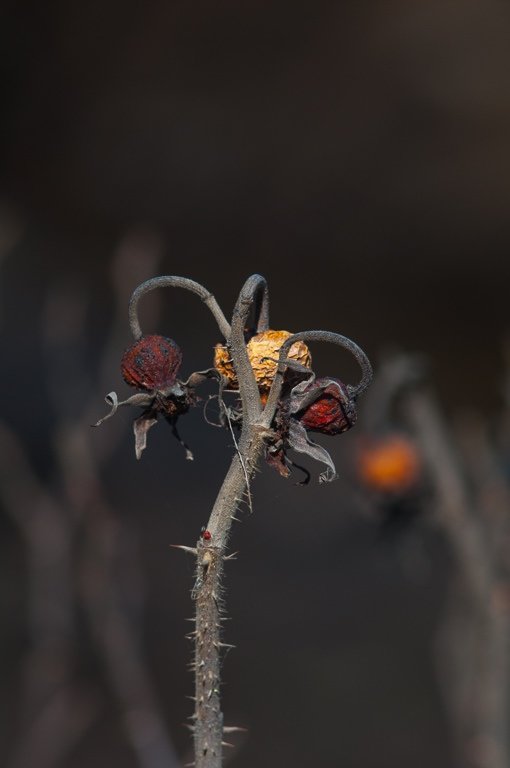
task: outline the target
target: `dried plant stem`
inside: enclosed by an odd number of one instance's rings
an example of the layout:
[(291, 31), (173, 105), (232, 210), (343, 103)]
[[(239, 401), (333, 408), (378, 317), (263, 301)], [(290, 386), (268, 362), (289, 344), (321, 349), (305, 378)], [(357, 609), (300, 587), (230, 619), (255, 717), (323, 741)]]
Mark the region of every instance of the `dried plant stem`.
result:
[(195, 589), (196, 611), (195, 638), (195, 710), (194, 719), (195, 765), (199, 768), (219, 768), (222, 764), (223, 718), (220, 701), (221, 630), (222, 612), (221, 580), (230, 528), (238, 507), (248, 489), (248, 482), (254, 470), (263, 446), (262, 432), (248, 429), (239, 444), (239, 453), (234, 457), (219, 493), (206, 529), (212, 534), (209, 541), (200, 540), (197, 546), (197, 581)]
[(234, 311), (230, 339), (231, 354), (237, 375), (244, 416), (241, 436), (234, 456), (211, 513), (207, 528), (212, 537), (208, 540), (201, 539), (197, 546), (197, 579), (194, 593), (196, 602), (195, 638), (195, 692), (194, 735), (196, 768), (222, 768), (223, 719), (220, 698), (221, 628), (222, 615), (221, 579), (230, 529), (237, 509), (249, 489), (249, 482), (261, 454), (267, 429), (259, 425), (261, 407), (258, 389), (248, 357), (244, 336), (244, 328), (254, 301), (263, 292), (267, 302), (267, 289), (265, 280), (258, 275), (253, 275), (246, 282), (241, 291)]
[[(232, 361), (238, 386), (242, 417), (236, 423), (242, 423), (239, 443), (230, 427), (236, 451), (211, 513), (206, 530), (195, 548), (183, 546), (179, 548), (197, 555), (196, 581), (193, 593), (196, 611), (193, 637), (195, 645), (194, 663), (195, 679), (194, 743), (196, 768), (221, 768), (224, 727), (220, 696), (221, 627), (223, 609), (222, 596), (222, 575), (231, 525), (240, 504), (246, 495), (251, 508), (250, 481), (265, 446), (273, 444), (278, 435), (272, 428), (289, 362), (287, 358), (292, 342), (299, 340), (319, 341), (337, 344), (352, 353), (362, 368), (362, 377), (358, 386), (346, 388), (352, 401), (368, 386), (372, 375), (371, 366), (365, 354), (354, 342), (338, 334), (322, 331), (301, 332), (290, 337), (280, 349), (277, 371), (266, 404), (263, 409), (259, 389), (248, 353), (246, 339), (246, 330), (265, 331), (269, 325), (269, 300), (267, 282), (262, 276), (255, 274), (247, 279), (240, 293), (229, 325), (215, 299), (204, 287), (189, 279), (175, 276), (163, 276), (146, 281), (135, 290), (130, 301), (129, 315), (131, 328), (135, 341), (143, 335), (138, 315), (138, 302), (145, 294), (159, 287), (183, 288), (197, 294), (210, 309), (225, 339)], [(223, 405), (220, 385), (219, 402)], [(226, 408), (224, 414), (230, 423)]]

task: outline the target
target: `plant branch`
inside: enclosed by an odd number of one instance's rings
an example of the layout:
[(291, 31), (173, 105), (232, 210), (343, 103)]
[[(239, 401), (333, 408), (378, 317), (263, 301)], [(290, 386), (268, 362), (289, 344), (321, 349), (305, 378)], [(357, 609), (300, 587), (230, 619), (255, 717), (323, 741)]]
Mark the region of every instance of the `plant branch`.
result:
[[(262, 289), (263, 295), (261, 317), (267, 312), (267, 287), (263, 278), (255, 274), (247, 280), (241, 291), (233, 313), (232, 332), (229, 341), (243, 408), (243, 425), (237, 450), (219, 493), (210, 516), (207, 528), (212, 537), (207, 541), (200, 539), (197, 544), (197, 579), (194, 592), (196, 601), (195, 646), (195, 712), (194, 716), (195, 764), (197, 768), (221, 768), (222, 762), (223, 720), (220, 697), (221, 629), (222, 612), (221, 581), (228, 538), (235, 512), (248, 489), (249, 483), (263, 448), (265, 432), (256, 424), (261, 412), (260, 396), (246, 348), (244, 330), (249, 313)], [(263, 317), (262, 322), (267, 322), (267, 317)]]
[(267, 281), (260, 275), (255, 274), (248, 279), (245, 288), (250, 280), (253, 287), (253, 296), (255, 319), (255, 328), (258, 333), (268, 330), (269, 326), (269, 295)]

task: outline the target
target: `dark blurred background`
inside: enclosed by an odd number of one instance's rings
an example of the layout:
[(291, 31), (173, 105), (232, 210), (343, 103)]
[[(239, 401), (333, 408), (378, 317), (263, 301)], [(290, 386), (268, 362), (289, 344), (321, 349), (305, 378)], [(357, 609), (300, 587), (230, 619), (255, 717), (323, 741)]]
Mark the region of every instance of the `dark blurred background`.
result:
[[(104, 413), (103, 397), (110, 388), (125, 393), (116, 362), (130, 339), (128, 321), (113, 334), (116, 296), (157, 272), (188, 275), (209, 287), (228, 315), (245, 276), (260, 271), (270, 282), (273, 328), (328, 328), (355, 338), (374, 360), (390, 345), (424, 353), (446, 412), (475, 408), (490, 416), (500, 406), (503, 343), (507, 334), (510, 227), (510, 6), (499, 0), (288, 2), (29, 2), (4, 0), (0, 8), (0, 75), (2, 86), (0, 222), (2, 373), (0, 384), (8, 456), (24, 456), (3, 473), (26, 490), (30, 473), (40, 498), (48, 493), (65, 511), (73, 497), (78, 532), (69, 551), (70, 573), (81, 552), (83, 529), (92, 540), (87, 473), (62, 473), (66, 460), (84, 469), (78, 452), (58, 450), (63, 430), (73, 427), (102, 459), (98, 474), (110, 521), (130, 527), (139, 564), (141, 654), (161, 720), (180, 756), (189, 752), (190, 740), (181, 725), (191, 710), (186, 617), (191, 615), (192, 562), (168, 544), (192, 544), (205, 521), (232, 452), (230, 437), (205, 425), (198, 410), (182, 422), (182, 432), (196, 454), (189, 463), (162, 424), (151, 433), (149, 451), (136, 463), (127, 411), (89, 435), (89, 424)], [(242, 553), (228, 568), (228, 641), (238, 645), (224, 663), (226, 723), (248, 726), (231, 759), (232, 766), (347, 768), (451, 767), (451, 746), (434, 667), (433, 646), (450, 566), (442, 538), (423, 521), (399, 538), (381, 539), (375, 517), (358, 514), (348, 468), (352, 434), (331, 446), (342, 478), (332, 486), (299, 488), (264, 469), (254, 486), (255, 513), (234, 529), (232, 545)], [(70, 676), (87, 702), (89, 718), (56, 763), (12, 757), (29, 724), (22, 684), (33, 639), (26, 611), (30, 598), (30, 561), (11, 508), (20, 502), (15, 489), (3, 497), (1, 575), (2, 759), (15, 765), (78, 768), (141, 764), (125, 735), (120, 700), (88, 619), (78, 606), (68, 641)], [(218, 333), (208, 313), (193, 296), (161, 293), (143, 303), (147, 329), (171, 335), (184, 348), (184, 372), (209, 366)], [(353, 366), (328, 350), (316, 350), (317, 370), (346, 377), (357, 375)], [(108, 454), (114, 431), (125, 430)]]

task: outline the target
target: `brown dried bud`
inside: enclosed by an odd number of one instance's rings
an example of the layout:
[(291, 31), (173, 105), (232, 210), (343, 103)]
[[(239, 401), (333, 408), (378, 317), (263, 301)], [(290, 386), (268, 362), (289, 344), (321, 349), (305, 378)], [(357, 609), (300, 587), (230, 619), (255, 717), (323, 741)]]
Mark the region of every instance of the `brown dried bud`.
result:
[(174, 385), (182, 360), (182, 354), (180, 348), (172, 339), (157, 335), (143, 336), (125, 351), (121, 363), (121, 369), (122, 375), (127, 384), (142, 390), (164, 392)]
[(307, 395), (315, 389), (323, 390), (317, 399), (305, 408), (301, 413), (297, 412), (296, 417), (304, 427), (308, 430), (330, 435), (336, 435), (347, 431), (355, 424), (357, 416), (354, 403), (349, 397), (346, 387), (340, 380), (332, 378), (316, 378), (305, 391)]
[[(247, 345), (248, 354), (259, 388), (263, 392), (267, 392), (270, 388), (275, 375), (280, 349), (283, 344), (292, 334), (287, 331), (266, 330), (252, 337)], [(216, 344), (214, 354), (214, 366), (228, 381), (231, 389), (238, 389), (238, 384), (229, 350), (225, 345)], [(300, 340), (291, 345), (288, 355), (289, 358), (299, 363), (304, 367), (311, 368), (311, 355), (307, 345)]]

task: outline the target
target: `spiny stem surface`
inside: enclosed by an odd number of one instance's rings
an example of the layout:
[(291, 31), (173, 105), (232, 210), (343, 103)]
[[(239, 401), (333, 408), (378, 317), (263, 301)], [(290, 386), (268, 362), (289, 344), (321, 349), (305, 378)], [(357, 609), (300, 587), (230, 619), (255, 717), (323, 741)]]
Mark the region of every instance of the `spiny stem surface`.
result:
[(228, 538), (235, 512), (247, 488), (263, 446), (263, 437), (261, 431), (247, 428), (239, 441), (239, 453), (235, 455), (212, 510), (207, 529), (212, 534), (209, 542), (202, 539), (197, 543), (197, 578), (194, 591), (196, 610), (195, 633), (195, 703), (194, 724), (195, 762), (196, 768), (222, 768), (223, 717), (220, 698), (221, 632), (222, 608), (221, 581)]

